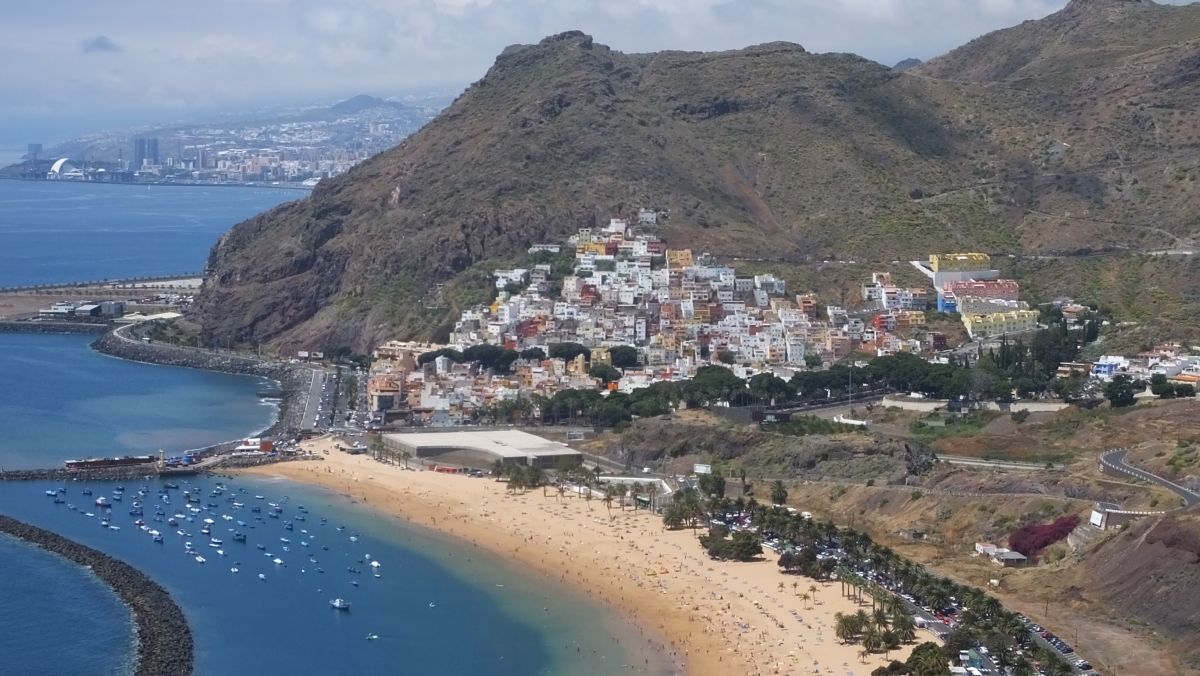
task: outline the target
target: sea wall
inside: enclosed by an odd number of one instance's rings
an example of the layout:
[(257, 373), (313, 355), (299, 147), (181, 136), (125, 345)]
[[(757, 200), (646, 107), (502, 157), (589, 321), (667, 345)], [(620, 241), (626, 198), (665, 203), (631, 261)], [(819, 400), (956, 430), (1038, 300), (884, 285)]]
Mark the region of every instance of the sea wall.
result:
[(166, 590), (139, 570), (119, 560), (47, 530), (4, 516), (0, 514), (0, 531), (31, 543), (80, 565), (89, 567), (132, 610), (137, 630), (137, 665), (134, 673), (138, 676), (183, 676), (192, 674), (194, 665), (193, 639), (184, 614)]
[(143, 340), (142, 335), (145, 329), (137, 325), (127, 325), (108, 332), (92, 344), (92, 348), (102, 353), (128, 360), (154, 364), (193, 368), (242, 375), (262, 377), (279, 382), (282, 394), (278, 419), (264, 434), (275, 437), (291, 436), (301, 428), (312, 372), (309, 367), (230, 351), (214, 350)]

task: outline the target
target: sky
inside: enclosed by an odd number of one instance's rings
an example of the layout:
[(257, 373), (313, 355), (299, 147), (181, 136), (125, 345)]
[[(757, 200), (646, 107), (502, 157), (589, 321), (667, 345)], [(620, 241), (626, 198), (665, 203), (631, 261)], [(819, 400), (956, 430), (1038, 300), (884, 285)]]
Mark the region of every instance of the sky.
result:
[(502, 48), (572, 29), (584, 30), (599, 42), (627, 52), (729, 49), (778, 40), (798, 43), (813, 52), (852, 52), (888, 65), (909, 57), (928, 59), (989, 31), (1044, 16), (1064, 6), (1067, 0), (205, 0), (196, 3), (167, 0), (42, 0), (38, 2), (5, 2), (0, 29), (0, 146), (59, 141), (82, 133), (142, 124), (201, 119), (218, 111), (242, 112), (262, 106), (330, 102), (364, 92), (384, 97), (431, 89), (452, 95), (484, 74)]

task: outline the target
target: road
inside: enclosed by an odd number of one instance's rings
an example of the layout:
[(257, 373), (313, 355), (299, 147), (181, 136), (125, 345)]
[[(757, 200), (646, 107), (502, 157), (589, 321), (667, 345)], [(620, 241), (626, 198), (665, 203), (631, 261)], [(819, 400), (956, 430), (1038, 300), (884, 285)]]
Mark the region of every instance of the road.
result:
[(1200, 502), (1200, 496), (1184, 487), (1171, 481), (1130, 465), (1125, 460), (1128, 450), (1124, 448), (1119, 448), (1108, 451), (1100, 456), (1100, 462), (1131, 476), (1133, 476), (1163, 487), (1173, 492), (1183, 500), (1185, 508), (1193, 506)]
[(312, 372), (312, 377), (306, 400), (304, 415), (301, 421), (301, 429), (314, 430), (318, 429), (318, 411), (323, 398), (323, 391), (326, 375), (325, 370), (314, 368)]
[[(1047, 465), (1035, 463), (991, 460), (938, 454), (938, 460), (951, 464), (1023, 471), (1042, 471), (1047, 469)], [(1063, 464), (1052, 464), (1049, 469), (1063, 469)]]

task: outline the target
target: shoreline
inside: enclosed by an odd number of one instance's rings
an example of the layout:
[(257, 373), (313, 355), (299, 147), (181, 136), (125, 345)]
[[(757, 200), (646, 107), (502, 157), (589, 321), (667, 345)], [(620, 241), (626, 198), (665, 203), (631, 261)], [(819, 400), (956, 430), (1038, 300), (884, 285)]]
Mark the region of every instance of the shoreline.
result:
[[(225, 353), (213, 350), (154, 342), (144, 342), (124, 334), (134, 332), (138, 325), (125, 325), (109, 331), (90, 344), (90, 349), (107, 356), (128, 361), (164, 366), (196, 369), (266, 379), (280, 388), (274, 422), (250, 436), (286, 437), (295, 435), (301, 428), (307, 400), (308, 383), (311, 378), (312, 368), (298, 364), (291, 364), (245, 354)], [(208, 446), (213, 449), (239, 441), (235, 439)]]
[[(94, 185), (134, 187), (194, 187), (235, 188), (260, 188), (278, 190), (291, 190), (304, 193), (312, 193), (312, 187), (260, 184), (235, 183), (171, 182), (134, 182), (130, 183), (102, 181), (53, 181), (42, 178), (29, 178), (18, 176), (0, 176), (0, 180), (17, 181), (32, 183), (60, 183)], [(5, 169), (15, 165), (8, 165)]]
[(0, 514), (0, 532), (40, 548), (90, 570), (113, 591), (134, 616), (136, 643), (136, 676), (190, 675), (194, 668), (194, 648), (191, 630), (182, 611), (167, 590), (136, 568), (113, 557), (52, 532)]
[[(406, 471), (400, 467), (334, 451), (328, 438), (304, 443), (318, 452), (330, 448), (324, 462), (286, 464), (239, 470), (235, 474), (278, 478), (324, 487), (383, 517), (397, 519), (483, 549), (554, 581), (558, 580), (636, 627), (647, 641), (641, 648), (661, 654), (685, 674), (701, 676), (762, 676), (813, 671), (866, 674), (890, 661), (878, 654), (861, 661), (858, 646), (837, 641), (834, 630), (834, 613), (857, 611), (861, 606), (839, 594), (838, 585), (780, 573), (769, 550), (760, 561), (744, 563), (709, 560), (691, 531), (665, 531), (659, 517), (645, 512), (606, 508), (603, 501), (538, 493), (511, 494), (497, 481), (428, 471)], [(912, 646), (905, 646), (887, 657), (903, 661)]]

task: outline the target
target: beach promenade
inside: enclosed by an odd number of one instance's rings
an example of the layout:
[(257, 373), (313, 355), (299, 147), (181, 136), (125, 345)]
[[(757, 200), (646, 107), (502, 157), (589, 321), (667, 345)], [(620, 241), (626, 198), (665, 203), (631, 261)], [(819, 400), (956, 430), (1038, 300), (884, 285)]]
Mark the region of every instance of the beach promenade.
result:
[[(669, 653), (690, 674), (701, 676), (764, 676), (770, 674), (866, 674), (888, 662), (883, 653), (860, 659), (860, 646), (840, 644), (834, 633), (834, 613), (852, 613), (861, 607), (840, 595), (838, 585), (780, 573), (773, 554), (767, 549), (763, 561), (746, 563), (710, 561), (690, 531), (665, 531), (658, 516), (613, 505), (609, 510), (601, 499), (563, 498), (541, 488), (515, 494), (508, 493), (502, 481), (425, 471), (406, 471), (401, 467), (380, 463), (365, 455), (352, 456), (332, 450), (333, 441), (323, 439), (308, 442), (313, 451), (331, 450), (324, 462), (264, 466), (243, 472), (321, 485), (345, 494), (368, 509), (437, 530), (516, 561), (614, 608), (642, 629), (646, 642), (642, 652)], [(911, 645), (891, 653), (888, 658), (904, 660)], [(932, 637), (920, 630), (918, 642)]]

